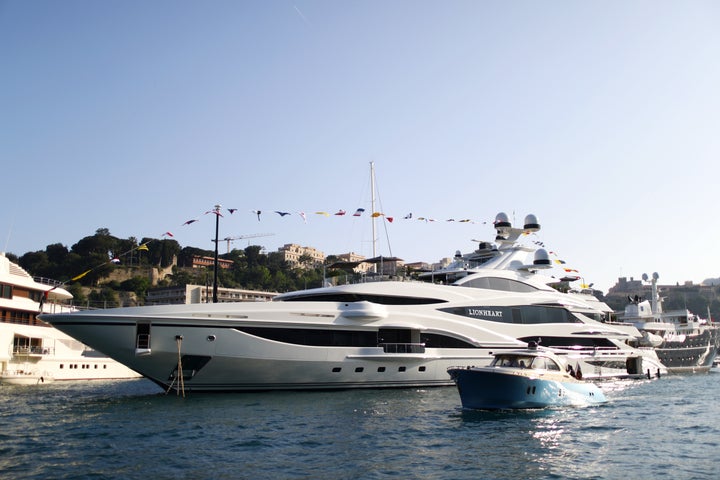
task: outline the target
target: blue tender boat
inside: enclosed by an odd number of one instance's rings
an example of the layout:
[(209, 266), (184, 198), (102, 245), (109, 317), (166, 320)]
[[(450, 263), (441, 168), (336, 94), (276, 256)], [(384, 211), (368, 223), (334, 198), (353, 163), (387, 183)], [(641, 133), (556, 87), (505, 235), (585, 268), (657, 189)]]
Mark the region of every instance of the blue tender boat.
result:
[(578, 406), (605, 403), (607, 399), (599, 387), (593, 383), (582, 380), (580, 372), (574, 372), (572, 367), (564, 367), (564, 362), (550, 351), (540, 349), (532, 343), (527, 349), (496, 353), (491, 364), (485, 367), (450, 367), (448, 372), (457, 386), (463, 407), (473, 409), (531, 409), (560, 406)]

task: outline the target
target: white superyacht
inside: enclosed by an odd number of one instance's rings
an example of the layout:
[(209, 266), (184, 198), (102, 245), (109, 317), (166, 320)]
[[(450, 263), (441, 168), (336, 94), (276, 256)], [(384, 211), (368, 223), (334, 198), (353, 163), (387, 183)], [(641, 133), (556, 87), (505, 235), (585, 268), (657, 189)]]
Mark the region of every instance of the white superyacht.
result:
[[(519, 278), (513, 270), (498, 270), (491, 274), (473, 271), (450, 286), (413, 281), (383, 281), (306, 290), (284, 294), (266, 303), (223, 303), (135, 307), (46, 315), (42, 318), (73, 337), (101, 351), (164, 387), (186, 391), (250, 391), (254, 390), (407, 387), (453, 385), (446, 369), (456, 365), (487, 365), (495, 353), (524, 347), (531, 340), (549, 347), (562, 340), (563, 354), (577, 353), (572, 359), (580, 363), (600, 351), (620, 361), (624, 368), (601, 371), (599, 376), (637, 376), (663, 368), (656, 358), (626, 345), (636, 332), (595, 321), (596, 308), (577, 297), (565, 294), (531, 278)], [(583, 362), (588, 376), (596, 370)], [(587, 338), (594, 339), (593, 348), (587, 349)]]

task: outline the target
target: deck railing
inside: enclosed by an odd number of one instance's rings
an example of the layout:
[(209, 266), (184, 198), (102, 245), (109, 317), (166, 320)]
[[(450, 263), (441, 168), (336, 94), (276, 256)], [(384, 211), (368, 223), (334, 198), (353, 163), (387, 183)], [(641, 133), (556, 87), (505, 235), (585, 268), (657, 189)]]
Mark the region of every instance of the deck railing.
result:
[(425, 343), (383, 343), (379, 345), (382, 346), (385, 353), (403, 353), (420, 354), (425, 353)]

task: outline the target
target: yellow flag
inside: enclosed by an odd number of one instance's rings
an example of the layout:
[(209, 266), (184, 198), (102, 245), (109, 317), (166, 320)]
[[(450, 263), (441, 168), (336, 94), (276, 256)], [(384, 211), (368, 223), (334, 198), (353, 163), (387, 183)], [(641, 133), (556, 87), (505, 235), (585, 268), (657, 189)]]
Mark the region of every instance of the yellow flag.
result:
[(90, 269), (71, 279), (70, 281), (75, 281), (85, 276), (93, 270), (91, 269)]

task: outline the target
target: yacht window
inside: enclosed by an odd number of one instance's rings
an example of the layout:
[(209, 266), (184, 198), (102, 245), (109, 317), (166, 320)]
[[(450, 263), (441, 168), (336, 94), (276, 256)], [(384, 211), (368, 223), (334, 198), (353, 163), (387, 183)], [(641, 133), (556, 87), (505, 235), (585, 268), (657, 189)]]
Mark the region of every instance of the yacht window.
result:
[(589, 348), (615, 350), (618, 348), (611, 340), (604, 336), (595, 336), (591, 337), (585, 336), (575, 336), (569, 337), (544, 335), (542, 336), (524, 336), (517, 339), (527, 343), (532, 341), (549, 348)]
[(459, 281), (456, 285), (464, 287), (476, 288), (523, 293), (539, 290), (535, 287), (522, 282), (510, 279), (495, 277), (481, 277), (477, 278), (470, 278), (469, 280)]
[(559, 366), (554, 360), (550, 359), (546, 359), (546, 361), (547, 369), (553, 371), (559, 371), (561, 370)]
[(553, 359), (542, 357), (536, 357), (532, 363), (531, 368), (536, 369), (542, 369), (552, 371), (559, 371), (561, 370), (559, 366)]
[(422, 297), (417, 297), (397, 296), (370, 294), (339, 292), (322, 292), (324, 293), (302, 294), (289, 294), (285, 297), (274, 299), (272, 301), (282, 301), (286, 302), (299, 301), (338, 302), (349, 303), (363, 301), (367, 301), (373, 303), (387, 305), (413, 305), (443, 303), (447, 301), (441, 299)]
[(532, 363), (531, 366), (532, 369), (546, 369), (546, 359), (543, 357), (536, 357)]
[(240, 327), (239, 330), (252, 335), (263, 338), (284, 343), (312, 346), (335, 346), (374, 347), (378, 346), (377, 331), (330, 330), (291, 328)]
[(525, 355), (501, 355), (496, 357), (491, 364), (491, 366), (511, 367), (518, 368), (528, 368), (533, 362), (533, 357)]
[(421, 338), (420, 342), (429, 348), (476, 348), (475, 345), (463, 340), (441, 334), (425, 333), (421, 333)]

